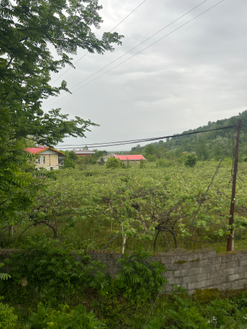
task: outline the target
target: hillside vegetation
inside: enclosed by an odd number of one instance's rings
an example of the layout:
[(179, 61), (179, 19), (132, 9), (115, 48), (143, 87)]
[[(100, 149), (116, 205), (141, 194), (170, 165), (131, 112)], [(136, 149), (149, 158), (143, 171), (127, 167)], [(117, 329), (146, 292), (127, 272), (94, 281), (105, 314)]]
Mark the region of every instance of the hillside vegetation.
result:
[[(242, 120), (242, 123), (240, 139), (240, 155), (242, 159), (247, 158), (247, 126), (245, 125), (247, 122), (247, 111), (245, 111), (236, 116), (234, 116), (228, 119), (219, 120), (215, 122), (209, 121), (207, 125), (200, 127), (196, 129), (182, 132), (185, 133), (197, 132), (199, 133), (187, 136), (177, 137), (175, 136), (165, 141), (162, 140), (156, 143), (149, 144), (143, 147), (139, 145), (131, 149), (131, 154), (142, 154), (147, 157), (148, 160), (153, 161), (162, 158), (173, 159), (182, 157), (184, 151), (190, 153), (195, 152), (199, 160), (207, 160), (212, 159), (219, 160), (221, 157), (223, 152), (231, 140), (234, 134), (234, 129), (225, 129), (203, 133), (200, 131), (218, 128), (222, 128), (227, 126), (236, 125), (238, 120)], [(230, 147), (226, 153), (227, 158), (232, 156), (232, 147)]]

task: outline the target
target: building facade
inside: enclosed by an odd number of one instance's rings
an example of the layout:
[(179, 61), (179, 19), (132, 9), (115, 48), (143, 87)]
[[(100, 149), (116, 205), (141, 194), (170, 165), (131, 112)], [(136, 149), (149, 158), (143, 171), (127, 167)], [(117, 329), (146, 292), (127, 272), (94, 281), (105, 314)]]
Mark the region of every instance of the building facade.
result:
[(63, 165), (63, 161), (65, 157), (64, 153), (52, 148), (41, 146), (37, 147), (29, 148), (25, 149), (25, 151), (37, 156), (35, 166), (37, 169), (42, 168), (44, 168), (48, 170), (54, 169), (59, 169), (59, 167)]

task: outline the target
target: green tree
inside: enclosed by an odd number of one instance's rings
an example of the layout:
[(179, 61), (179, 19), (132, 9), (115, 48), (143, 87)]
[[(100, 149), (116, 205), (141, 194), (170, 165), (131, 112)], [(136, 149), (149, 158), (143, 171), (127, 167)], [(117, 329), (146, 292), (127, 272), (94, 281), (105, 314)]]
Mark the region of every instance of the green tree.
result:
[[(107, 155), (107, 151), (103, 150), (104, 151), (99, 150), (101, 151), (97, 150), (94, 150), (95, 153), (92, 155), (92, 163), (96, 163), (97, 161), (98, 160), (102, 158), (103, 158), (103, 156)], [(104, 165), (104, 162), (103, 163)]]
[(157, 150), (154, 145), (150, 144), (146, 146), (145, 147), (144, 151), (145, 153), (145, 157), (148, 155), (155, 155), (157, 154)]
[(121, 161), (118, 159), (114, 157), (109, 157), (107, 160), (106, 164), (106, 168), (113, 169), (120, 168), (121, 166)]
[(157, 151), (157, 158), (159, 159), (164, 158), (166, 150), (164, 146), (161, 144), (161, 146), (159, 142), (159, 148), (158, 146), (156, 153)]
[(195, 166), (197, 161), (197, 156), (196, 158), (195, 154), (188, 154), (186, 157), (184, 162), (185, 166), (189, 167), (193, 167)]
[(65, 151), (64, 153), (66, 157), (64, 160), (64, 164), (63, 168), (72, 168), (74, 169), (76, 165), (77, 160), (78, 162), (78, 157), (74, 151)]
[(143, 148), (138, 144), (137, 146), (132, 148), (131, 150), (131, 154), (141, 154), (143, 150)]
[[(34, 181), (32, 175), (25, 172), (22, 166), (31, 160), (31, 156), (22, 151), (27, 143), (23, 142), (28, 138), (38, 144), (52, 146), (63, 140), (65, 136), (85, 137), (85, 132), (89, 130), (89, 126), (94, 124), (89, 120), (84, 120), (79, 117), (69, 120), (67, 115), (61, 113), (60, 109), (52, 109), (48, 113), (44, 113), (41, 108), (42, 101), (50, 96), (57, 96), (61, 90), (67, 90), (66, 81), (61, 82), (61, 86), (54, 87), (49, 84), (51, 72), (57, 72), (66, 64), (73, 66), (71, 59), (68, 55), (76, 52), (78, 48), (83, 48), (89, 52), (102, 54), (106, 51), (113, 51), (113, 43), (120, 44), (121, 37), (116, 32), (103, 34), (102, 39), (98, 39), (92, 31), (91, 26), (98, 27), (102, 20), (98, 13), (101, 8), (96, 0), (39, 0), (17, 0), (13, 2), (8, 0), (1, 0), (0, 9), (0, 110), (0, 215), (6, 222), (8, 218), (20, 217), (18, 212), (31, 205), (33, 201), (34, 190), (31, 188)], [(61, 57), (57, 59), (52, 56), (51, 47), (55, 48)]]
[(140, 169), (146, 168), (145, 167), (145, 160), (142, 160), (141, 158), (139, 165)]
[(77, 165), (78, 169), (82, 170), (86, 170), (88, 166), (88, 165), (93, 163), (93, 159), (89, 156), (82, 156), (78, 157), (77, 161)]
[(208, 160), (210, 156), (209, 148), (208, 147), (205, 141), (201, 140), (203, 141), (198, 142), (198, 144), (196, 146), (196, 153), (200, 161), (201, 160)]
[(71, 158), (67, 157), (64, 159), (64, 164), (62, 168), (70, 168), (74, 169), (76, 165), (75, 164), (75, 163)]

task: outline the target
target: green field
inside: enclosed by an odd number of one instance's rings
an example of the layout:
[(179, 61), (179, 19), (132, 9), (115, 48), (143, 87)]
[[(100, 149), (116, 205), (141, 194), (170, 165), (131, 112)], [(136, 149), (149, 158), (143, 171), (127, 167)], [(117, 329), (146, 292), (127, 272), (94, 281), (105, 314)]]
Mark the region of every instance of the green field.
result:
[[(129, 168), (108, 169), (104, 166), (92, 165), (82, 169), (64, 169), (56, 173), (56, 179), (45, 178), (46, 187), (40, 190), (30, 211), (20, 212), (19, 221), (1, 237), (1, 248), (24, 248), (30, 253), (18, 254), (11, 261), (3, 260), (12, 267), (11, 277), (8, 281), (0, 280), (1, 294), (4, 298), (4, 303), (0, 303), (0, 325), (4, 328), (88, 328), (150, 329), (179, 328), (244, 328), (247, 324), (246, 292), (229, 291), (221, 293), (216, 290), (199, 291), (192, 297), (188, 296), (185, 291), (179, 290), (171, 295), (159, 295), (159, 289), (165, 283), (161, 273), (164, 265), (147, 263), (145, 252), (153, 252), (156, 238), (156, 252), (165, 252), (176, 247), (188, 249), (214, 248), (217, 252), (226, 251), (232, 178), (232, 164), (226, 158), (214, 177), (218, 163), (213, 161), (199, 162), (192, 168), (187, 168), (181, 163), (164, 162), (165, 166), (157, 167), (155, 163), (147, 163), (144, 169), (132, 164)], [(122, 252), (125, 241), (125, 257), (120, 259), (125, 268), (116, 279), (112, 279), (102, 271), (102, 264), (90, 261), (82, 252), (83, 264), (78, 264), (70, 255), (71, 250), (105, 249)], [(246, 181), (247, 163), (240, 162), (235, 205), (235, 235), (238, 239), (235, 243), (235, 250), (246, 248), (246, 234), (247, 186)], [(133, 251), (139, 255), (134, 262), (128, 255), (128, 251)], [(157, 227), (162, 229), (157, 238)]]
[[(103, 166), (95, 165), (88, 166), (87, 170), (71, 169), (65, 169), (58, 172), (56, 180), (47, 180), (47, 186), (46, 191), (41, 190), (33, 208), (20, 216), (20, 224), (14, 225), (13, 238), (6, 236), (2, 243), (2, 247), (20, 247), (27, 237), (38, 232), (44, 232), (49, 237), (53, 237), (56, 230), (58, 240), (69, 244), (72, 249), (99, 249), (103, 247), (110, 250), (121, 251), (124, 237), (126, 236), (125, 250), (132, 251), (143, 247), (148, 251), (153, 251), (158, 226), (162, 230), (157, 237), (155, 251), (164, 252), (175, 247), (189, 249), (212, 248), (219, 252), (226, 250), (226, 242), (229, 226), (228, 226), (232, 184), (231, 173), (232, 169), (230, 160), (224, 160), (213, 180), (218, 163), (213, 161), (203, 162), (198, 162), (194, 168), (188, 168), (183, 165), (169, 163), (167, 167), (156, 167), (155, 163), (148, 163), (145, 168), (140, 169), (139, 165), (133, 165), (125, 169), (107, 169)], [(247, 164), (243, 161), (239, 166), (235, 207), (235, 250), (244, 249), (246, 244), (247, 181), (246, 177), (247, 169)], [(119, 232), (117, 238), (104, 247)], [(30, 227), (35, 222), (40, 224)], [(50, 227), (43, 222), (49, 222)], [(204, 194), (211, 183), (206, 195)]]

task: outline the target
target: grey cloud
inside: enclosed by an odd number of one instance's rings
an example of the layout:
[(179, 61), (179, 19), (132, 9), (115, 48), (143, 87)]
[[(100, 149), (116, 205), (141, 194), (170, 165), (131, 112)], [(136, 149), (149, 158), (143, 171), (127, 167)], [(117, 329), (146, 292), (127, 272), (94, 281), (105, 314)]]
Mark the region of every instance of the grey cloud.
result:
[[(73, 94), (52, 102), (53, 107), (62, 107), (63, 112), (88, 118), (100, 124), (101, 128), (94, 128), (86, 140), (67, 139), (64, 143), (82, 143), (105, 142), (115, 140), (141, 138), (177, 133), (204, 125), (209, 121), (213, 121), (232, 116), (246, 109), (247, 96), (246, 91), (247, 69), (246, 65), (247, 49), (246, 37), (247, 33), (246, 18), (247, 4), (246, 0), (231, 1), (227, 0), (203, 15), (94, 81), (83, 87), (82, 86), (131, 56), (219, 1), (210, 0), (173, 25), (83, 83), (77, 92), (72, 87), (110, 63), (200, 2), (196, 0), (189, 0), (177, 2), (172, 1), (147, 0), (117, 28), (118, 33), (126, 35), (122, 47), (116, 47), (116, 51), (102, 56), (89, 54), (82, 58), (76, 65), (76, 70), (70, 69), (61, 79), (67, 80)], [(103, 9), (102, 13), (104, 21), (102, 29), (96, 33), (111, 29), (142, 1), (118, 1), (102, 0)], [(80, 50), (74, 61), (82, 57), (85, 52)], [(122, 149), (130, 149), (130, 145)]]

